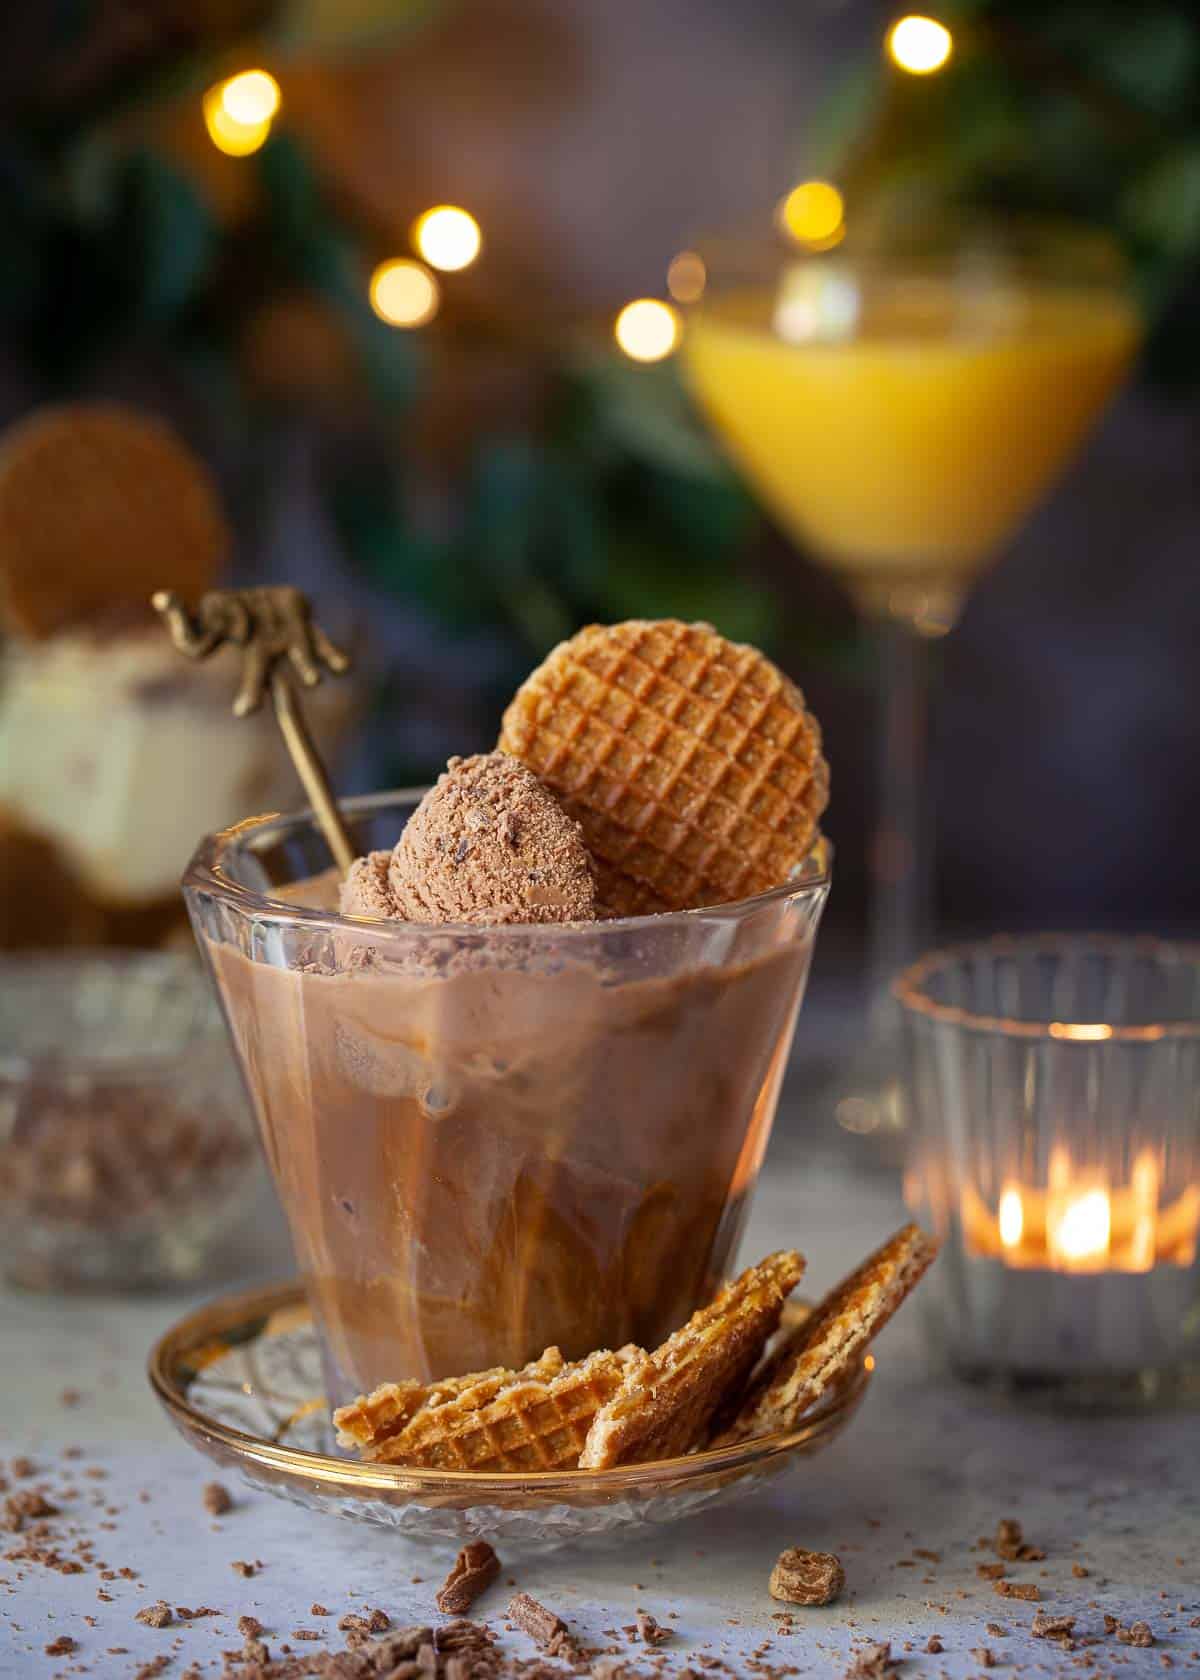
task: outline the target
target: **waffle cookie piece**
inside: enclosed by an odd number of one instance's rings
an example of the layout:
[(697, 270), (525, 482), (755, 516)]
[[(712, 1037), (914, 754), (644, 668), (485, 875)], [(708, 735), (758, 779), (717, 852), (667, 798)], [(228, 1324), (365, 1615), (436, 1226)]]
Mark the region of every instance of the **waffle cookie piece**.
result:
[(778, 1324), (786, 1297), (803, 1275), (804, 1259), (793, 1251), (780, 1251), (746, 1271), (642, 1363), (632, 1369), (619, 1391), (597, 1414), (578, 1462), (581, 1469), (597, 1469), (680, 1456), (702, 1443), (723, 1400), (743, 1386)]
[(616, 1352), (598, 1351), (545, 1379), (519, 1373), (480, 1403), (477, 1393), (470, 1387), (439, 1405), (421, 1408), (399, 1434), (382, 1441), (370, 1456), (378, 1461), (425, 1468), (483, 1473), (548, 1471), (575, 1467), (597, 1411), (619, 1390), (628, 1373), (646, 1359), (641, 1350), (630, 1346)]
[(597, 867), (601, 903), (609, 913), (636, 914), (711, 905), (752, 895), (782, 883), (810, 852), (828, 797), (829, 777), (819, 728), (798, 688), (755, 648), (731, 643), (706, 624), (633, 620), (615, 625), (588, 627), (554, 649), (518, 690), (505, 713), (498, 745), (533, 770), (580, 823)]
[(38, 411), (7, 430), (0, 444), (0, 616), (9, 630), (31, 639), (46, 637), (69, 624), (108, 609), (138, 609), (147, 612), (151, 592), (165, 585), (192, 600), (211, 587), (229, 555), (230, 539), (214, 482), (205, 466), (170, 428), (148, 415), (111, 403), (76, 403)]
[(565, 1363), (557, 1346), (549, 1348), (535, 1361), (518, 1371), (500, 1367), (425, 1384), (414, 1379), (380, 1385), (369, 1395), (361, 1397), (334, 1412), (333, 1421), (340, 1446), (358, 1449), (364, 1460), (383, 1458), (385, 1445), (403, 1432), (421, 1410), (442, 1407), (452, 1401), (462, 1402), (462, 1412), (483, 1407), (504, 1389), (522, 1381), (548, 1381), (562, 1373)]
[(755, 1382), (734, 1421), (711, 1444), (721, 1446), (794, 1427), (804, 1412), (857, 1360), (923, 1276), (938, 1252), (938, 1243), (911, 1223), (900, 1230), (831, 1291), (804, 1322), (784, 1341)]

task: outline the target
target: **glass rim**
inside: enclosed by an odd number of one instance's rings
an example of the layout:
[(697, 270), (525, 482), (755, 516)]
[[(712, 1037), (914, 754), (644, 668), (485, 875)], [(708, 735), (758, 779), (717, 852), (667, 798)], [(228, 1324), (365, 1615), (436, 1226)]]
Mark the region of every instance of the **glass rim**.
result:
[[(1128, 289), (1130, 282), (1129, 260), (1119, 240), (1102, 224), (1088, 219), (1033, 212), (1004, 213), (970, 206), (919, 210), (897, 221), (853, 221), (837, 243), (807, 245), (791, 236), (780, 224), (778, 204), (751, 223), (701, 230), (686, 246), (704, 262), (710, 280), (720, 285), (723, 272), (756, 264), (811, 264), (894, 267), (899, 256), (915, 266), (990, 245), (1009, 256), (1037, 261), (1055, 257), (1103, 259), (1104, 279), (1117, 289)], [(689, 309), (703, 309), (707, 289)], [(1085, 280), (1095, 277), (1087, 270), (1075, 278)]]
[[(832, 846), (820, 833), (796, 877), (750, 897), (706, 907), (584, 922), (521, 923), (493, 926), (476, 923), (422, 923), (348, 916), (338, 912), (302, 905), (258, 891), (230, 878), (221, 866), (227, 851), (253, 835), (317, 825), (313, 807), (304, 807), (289, 813), (272, 813), (251, 817), (202, 839), (182, 879), (184, 894), (200, 893), (215, 897), (246, 914), (299, 924), (324, 932), (371, 932), (376, 939), (426, 940), (432, 937), (469, 938), (495, 944), (512, 940), (555, 942), (648, 927), (663, 929), (698, 920), (737, 921), (768, 904), (790, 898), (810, 897), (828, 890), (831, 880)], [(416, 804), (428, 789), (410, 787), (338, 800), (339, 808), (345, 815), (374, 814), (393, 806)]]
[(1066, 1044), (1093, 1045), (1100, 1043), (1150, 1043), (1166, 1038), (1200, 1038), (1200, 1019), (1151, 1022), (1135, 1025), (1092, 1021), (1024, 1020), (1013, 1017), (988, 1015), (936, 1001), (926, 989), (931, 977), (951, 963), (975, 957), (1061, 951), (1065, 947), (1183, 961), (1200, 966), (1200, 942), (1169, 940), (1157, 936), (1084, 933), (1044, 933), (1025, 935), (1000, 935), (935, 949), (919, 957), (891, 981), (891, 994), (909, 1014), (968, 1031), (987, 1032), (1009, 1037)]

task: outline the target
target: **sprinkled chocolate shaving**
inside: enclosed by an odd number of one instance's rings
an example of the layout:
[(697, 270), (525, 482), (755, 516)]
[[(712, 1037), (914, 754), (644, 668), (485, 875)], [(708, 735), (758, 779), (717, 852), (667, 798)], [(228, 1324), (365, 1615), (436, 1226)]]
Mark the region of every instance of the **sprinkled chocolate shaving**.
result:
[(500, 1559), (487, 1541), (476, 1541), (461, 1549), (446, 1580), (436, 1595), (437, 1608), (445, 1615), (462, 1616), (498, 1577), (501, 1569)]
[(515, 1595), (510, 1602), (507, 1613), (514, 1624), (544, 1650), (556, 1649), (561, 1640), (568, 1635), (567, 1625), (559, 1616), (524, 1592)]

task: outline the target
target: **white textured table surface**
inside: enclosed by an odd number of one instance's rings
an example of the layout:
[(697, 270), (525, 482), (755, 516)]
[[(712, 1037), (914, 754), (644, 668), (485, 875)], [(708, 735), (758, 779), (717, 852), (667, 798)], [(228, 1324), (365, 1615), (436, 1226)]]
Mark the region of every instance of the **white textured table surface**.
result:
[[(989, 1647), (1002, 1674), (1091, 1672), (1127, 1680), (1168, 1667), (1200, 1670), (1200, 1423), (1195, 1413), (1081, 1422), (1013, 1409), (929, 1374), (917, 1312), (908, 1309), (881, 1341), (876, 1379), (860, 1414), (842, 1441), (761, 1496), (617, 1549), (505, 1557), (506, 1574), (600, 1645), (642, 1606), (677, 1628), (670, 1667), (692, 1654), (722, 1656), (736, 1673), (753, 1673), (754, 1649), (771, 1639), (764, 1661), (804, 1673), (843, 1673), (855, 1642), (887, 1639), (907, 1676), (978, 1676)], [(319, 1518), (228, 1481), (238, 1505), (219, 1522), (203, 1510), (200, 1491), (215, 1471), (168, 1429), (142, 1375), (148, 1344), (190, 1304), (186, 1299), (72, 1300), (0, 1293), (0, 1458), (27, 1453), (37, 1466), (54, 1491), (66, 1558), (84, 1533), (107, 1568), (135, 1574), (105, 1581), (93, 1566), (69, 1575), (3, 1557), (21, 1538), (0, 1534), (0, 1676), (130, 1676), (159, 1655), (172, 1659), (160, 1672), (181, 1676), (192, 1662), (217, 1675), (222, 1651), (238, 1647), (237, 1616), (255, 1614), (273, 1650), (285, 1639), (300, 1653), (321, 1648), (290, 1639), (296, 1628), (320, 1628), (339, 1650), (338, 1616), (379, 1604), (399, 1623), (431, 1619), (432, 1595), (452, 1556), (335, 1517)], [(760, 1190), (745, 1252), (756, 1255), (789, 1240), (808, 1251), (813, 1286), (825, 1286), (901, 1220), (899, 1202), (886, 1180), (851, 1178), (831, 1161), (805, 1166), (795, 1146), (775, 1151)], [(1035, 1605), (1000, 1598), (976, 1570), (987, 1555), (971, 1548), (1005, 1516), (1018, 1516), (1047, 1561), (1012, 1567), (1013, 1577), (1038, 1583), (1046, 1612), (1078, 1615), (1077, 1633), (1103, 1633), (1103, 1613), (1152, 1625), (1156, 1647), (1136, 1649), (1110, 1639), (1070, 1654), (1028, 1636)], [(778, 1635), (765, 1582), (776, 1553), (792, 1543), (841, 1554), (848, 1590), (838, 1605), (796, 1612), (796, 1632)], [(215, 1606), (221, 1615), (156, 1630), (134, 1620), (137, 1608), (163, 1598), (173, 1605)], [(258, 1250), (229, 1264), (260, 1277), (287, 1272), (276, 1225), (259, 1223)], [(505, 1593), (498, 1587), (476, 1607), (478, 1616), (501, 1624)], [(263, 1559), (254, 1579), (239, 1578), (232, 1561)], [(69, 1656), (44, 1650), (62, 1635), (78, 1643)], [(505, 1636), (514, 1654), (533, 1652), (520, 1636)], [(932, 1634), (945, 1646), (940, 1656), (922, 1652)], [(328, 1621), (309, 1613), (314, 1602), (330, 1608)]]

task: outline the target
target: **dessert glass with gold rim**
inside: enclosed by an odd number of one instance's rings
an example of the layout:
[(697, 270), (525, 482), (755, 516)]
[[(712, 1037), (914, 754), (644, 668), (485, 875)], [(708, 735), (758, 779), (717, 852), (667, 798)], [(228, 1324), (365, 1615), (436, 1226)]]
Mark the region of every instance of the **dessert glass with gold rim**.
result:
[[(370, 921), (335, 914), (336, 886), (321, 833), (309, 813), (252, 820), (203, 842), (183, 883), (196, 934), (215, 979), (289, 1225), (324, 1359), (324, 1392), (335, 1407), (384, 1382), (520, 1365), (554, 1344), (570, 1359), (601, 1347), (654, 1346), (712, 1294), (737, 1246), (766, 1145), (830, 879), (822, 850), (789, 883), (751, 899), (703, 910), (586, 924), (489, 927)], [(345, 802), (343, 813), (360, 851), (393, 846), (420, 794), (409, 791)]]

